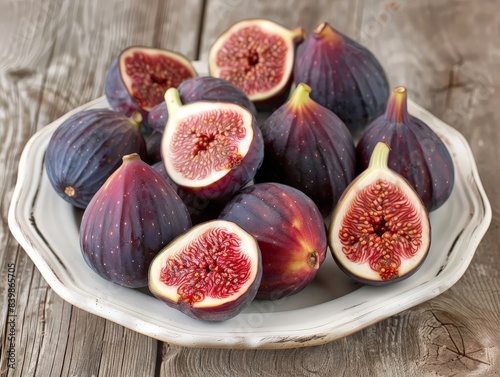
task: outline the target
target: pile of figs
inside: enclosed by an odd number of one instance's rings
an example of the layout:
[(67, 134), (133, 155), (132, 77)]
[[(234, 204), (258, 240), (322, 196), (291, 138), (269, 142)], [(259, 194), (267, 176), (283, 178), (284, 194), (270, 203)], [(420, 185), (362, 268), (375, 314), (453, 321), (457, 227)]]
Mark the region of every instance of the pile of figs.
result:
[(199, 76), (189, 59), (174, 51), (136, 46), (123, 50), (113, 62), (106, 77), (105, 92), (110, 109), (86, 109), (67, 118), (52, 135), (45, 156), (46, 171), (53, 188), (67, 202), (84, 211), (79, 231), (83, 260), (99, 277), (129, 288), (147, 287), (154, 296), (196, 320), (219, 321), (234, 317), (254, 300), (277, 300), (298, 293), (312, 281), (329, 254), (343, 272), (356, 281), (378, 286), (397, 282), (411, 275), (422, 265), (431, 245), (430, 213), (446, 203), (454, 186), (454, 165), (446, 145), (428, 125), (408, 113), (406, 87), (396, 87), (391, 93), (383, 67), (370, 51), (324, 22), (307, 34), (303, 28), (289, 30), (269, 20), (255, 19), (235, 23), (215, 41), (209, 52), (208, 76)]

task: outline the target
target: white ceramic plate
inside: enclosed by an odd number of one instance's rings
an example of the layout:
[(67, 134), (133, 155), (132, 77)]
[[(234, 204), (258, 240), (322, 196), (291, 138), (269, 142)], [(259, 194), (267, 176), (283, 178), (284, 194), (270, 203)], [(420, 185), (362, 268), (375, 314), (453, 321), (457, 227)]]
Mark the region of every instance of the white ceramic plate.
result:
[[(305, 290), (296, 295), (273, 302), (255, 301), (235, 318), (221, 323), (207, 323), (194, 320), (167, 306), (155, 298), (146, 290), (135, 290), (121, 287), (98, 277), (86, 264), (79, 249), (79, 212), (59, 197), (51, 187), (44, 168), (44, 154), (51, 135), (66, 118), (83, 109), (108, 107), (106, 100), (102, 97), (70, 112), (36, 133), (26, 145), (20, 161), (18, 179), (9, 211), (9, 225), (12, 233), (28, 254), (49, 284), (64, 299), (78, 307), (159, 340), (178, 345), (198, 347), (251, 348), (289, 348), (323, 344), (345, 336), (436, 296), (452, 286), (464, 273), (491, 221), (491, 208), (480, 181), (470, 148), (462, 135), (409, 100), (409, 112), (424, 121), (440, 135), (448, 147), (454, 160), (456, 174), (454, 191), (445, 205), (431, 214), (432, 244), (428, 257), (418, 272), (409, 278), (391, 286), (379, 287), (362, 286), (347, 278), (336, 266), (329, 253), (316, 278)], [(200, 73), (204, 69), (198, 65)]]

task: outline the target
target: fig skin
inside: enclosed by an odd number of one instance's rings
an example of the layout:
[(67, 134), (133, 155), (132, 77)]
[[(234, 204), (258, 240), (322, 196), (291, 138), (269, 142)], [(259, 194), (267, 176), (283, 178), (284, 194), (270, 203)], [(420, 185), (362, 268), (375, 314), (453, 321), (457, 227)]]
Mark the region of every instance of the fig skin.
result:
[[(140, 46), (130, 46), (120, 52), (120, 53), (113, 61), (106, 75), (105, 84), (105, 95), (111, 107), (115, 110), (129, 116), (134, 112), (140, 112), (146, 124), (148, 112), (157, 104), (163, 101), (163, 93), (170, 87), (176, 87), (184, 80), (198, 75), (188, 58), (179, 53), (170, 50)], [(139, 83), (144, 86), (143, 90), (146, 92), (149, 88), (161, 92), (153, 103), (144, 104), (140, 103), (136, 94), (131, 92), (126, 83), (128, 76), (125, 66), (125, 59), (132, 58), (141, 66), (145, 66), (144, 59), (139, 59), (135, 54), (139, 54), (143, 57), (158, 61), (160, 57), (170, 61), (170, 63), (168, 80), (163, 77), (155, 78), (156, 72), (152, 72), (148, 75), (144, 74), (140, 75), (141, 79), (145, 81)]]
[(140, 123), (142, 118), (139, 113), (134, 113), (131, 119), (113, 110), (105, 109), (92, 109), (79, 112), (70, 117), (59, 126), (51, 137), (45, 155), (45, 164), (48, 177), (51, 184), (59, 196), (77, 208), (85, 208), (98, 190), (108, 178), (122, 163), (122, 157), (132, 153), (138, 153), (143, 160), (147, 158), (146, 144), (140, 130)]
[(293, 75), (295, 84), (302, 82), (312, 87), (311, 98), (332, 111), (344, 122), (356, 140), (368, 123), (383, 113), (385, 109), (390, 90), (387, 78), (383, 68), (374, 55), (366, 48), (324, 22), (315, 29), (297, 49)]
[[(162, 139), (162, 156), (167, 173), (176, 184), (182, 188), (193, 193), (199, 197), (210, 200), (226, 201), (240, 189), (253, 180), (264, 159), (264, 146), (261, 131), (254, 116), (244, 107), (230, 103), (201, 101), (185, 105), (181, 103), (178, 90), (172, 87), (164, 94), (169, 113), (169, 119)], [(228, 142), (229, 137), (219, 130), (215, 130), (213, 135), (197, 135), (198, 131), (185, 129), (191, 138), (196, 138), (196, 143), (186, 137), (183, 138), (193, 144), (186, 147), (191, 148), (182, 159), (182, 163), (196, 160), (195, 148), (200, 148), (210, 152), (211, 142), (203, 144), (202, 138), (213, 138), (216, 147), (222, 150), (218, 156), (226, 156), (227, 167), (216, 171), (212, 167), (207, 177), (200, 184), (200, 179), (186, 179), (175, 169), (173, 160), (171, 142), (179, 127), (186, 122), (192, 122), (192, 117), (198, 116), (202, 117), (208, 114), (216, 114), (222, 119), (233, 114), (237, 114), (245, 128), (244, 140), (239, 142), (236, 155), (231, 155), (230, 147), (236, 146)], [(230, 121), (220, 120), (220, 124), (227, 126)], [(204, 165), (198, 164), (196, 166), (205, 169)], [(251, 138), (246, 136), (251, 131)], [(236, 121), (232, 122), (230, 126), (234, 126)], [(203, 124), (212, 124), (211, 121)], [(215, 156), (215, 150), (211, 156)], [(212, 179), (213, 175), (217, 177)]]
[(298, 293), (308, 285), (316, 275), (326, 256), (327, 242), (326, 227), (318, 209), (312, 200), (300, 191), (292, 187), (277, 183), (260, 183), (245, 188), (230, 201), (221, 212), (219, 218), (234, 222), (254, 236), (258, 243), (262, 254), (263, 274), (260, 286), (256, 298), (270, 300), (275, 300)]
[(265, 19), (245, 19), (235, 23), (218, 37), (210, 48), (208, 60), (209, 66), (209, 72), (211, 76), (225, 79), (243, 90), (259, 111), (272, 111), (284, 103), (288, 95), (292, 80), (293, 66), (296, 48), (305, 38), (304, 28), (300, 27), (290, 30), (272, 21)]
[(369, 167), (355, 178), (344, 192), (332, 216), (328, 231), (328, 242), (333, 257), (339, 268), (356, 281), (373, 286), (381, 286), (395, 283), (411, 276), (421, 267), (429, 252), (431, 241), (431, 225), (427, 210), (419, 196), (405, 178), (388, 167), (387, 162), (390, 149), (386, 143), (378, 142), (370, 159)]
[[(229, 82), (223, 79), (207, 76), (195, 77), (186, 80), (181, 83), (178, 89), (182, 104), (186, 104), (201, 101), (208, 101), (234, 103), (247, 108), (257, 118), (257, 111), (254, 104), (251, 102), (243, 91)], [(165, 103), (163, 100), (149, 112), (147, 122), (149, 126), (155, 130), (162, 132), (168, 120), (168, 111)]]
[(221, 201), (210, 200), (199, 197), (193, 193), (185, 190), (180, 187), (170, 178), (166, 172), (165, 167), (162, 161), (160, 161), (153, 164), (152, 168), (156, 170), (176, 192), (182, 200), (186, 206), (190, 215), (193, 226), (201, 223), (216, 219), (226, 203), (225, 201), (219, 202)]
[[(193, 319), (214, 322), (227, 320), (236, 316), (255, 299), (262, 276), (262, 261), (259, 247), (255, 239), (244, 230), (234, 223), (223, 220), (213, 220), (194, 226), (188, 231), (178, 237), (164, 248), (155, 258), (149, 268), (149, 288), (152, 294), (167, 305), (182, 312)], [(210, 252), (207, 247), (213, 239), (213, 230), (223, 230), (239, 237), (242, 253), (250, 263), (248, 279), (243, 284), (229, 299), (222, 297), (225, 302), (213, 302), (218, 300), (217, 294), (229, 283), (228, 277), (221, 275), (220, 272), (231, 274), (226, 268), (227, 258), (231, 258), (230, 264), (240, 260), (241, 257), (218, 255), (210, 255), (203, 259), (203, 255)], [(187, 289), (191, 292), (192, 297), (200, 291), (205, 295), (203, 300), (190, 302), (188, 298), (182, 296), (178, 285), (168, 286), (160, 277), (164, 275), (181, 278), (192, 272), (196, 271), (187, 285)], [(199, 276), (205, 274), (205, 279), (211, 274), (220, 274), (219, 276), (213, 279), (214, 285), (208, 287), (213, 291), (217, 290), (214, 295), (206, 291), (207, 286), (201, 287), (197, 284), (204, 283)], [(182, 254), (180, 259), (184, 265), (181, 272), (170, 267), (166, 261), (175, 257), (179, 250)], [(220, 248), (228, 249), (227, 253), (230, 253), (230, 248), (235, 246), (232, 242), (228, 241), (214, 244), (217, 252)], [(194, 251), (193, 256), (185, 255), (189, 248)], [(205, 299), (214, 300), (211, 304), (203, 301)], [(195, 242), (202, 237), (209, 237), (199, 242)], [(238, 271), (237, 274), (245, 274), (247, 271)]]
[(308, 85), (300, 83), (294, 91), (289, 101), (276, 110), (261, 126), (265, 149), (264, 156), (264, 161), (256, 177), (256, 182), (278, 182), (294, 187), (302, 191), (314, 201), (325, 218), (330, 214), (344, 190), (354, 177), (356, 168), (354, 143), (350, 132), (341, 120), (332, 112), (310, 98), (311, 89)]
[(123, 157), (123, 163), (109, 178), (92, 199), (83, 214), (80, 229), (80, 246), (85, 261), (98, 275), (105, 279), (126, 287), (135, 288), (147, 286), (149, 265), (158, 252), (176, 237), (191, 228), (191, 221), (185, 205), (176, 193), (153, 168), (141, 160), (137, 153)]
[(372, 122), (363, 133), (356, 148), (358, 171), (362, 171), (368, 167), (369, 160), (377, 142), (383, 141), (389, 145), (391, 152), (388, 163), (389, 167), (400, 174), (411, 184), (423, 201), (428, 211), (432, 212), (442, 206), (448, 199), (452, 192), (454, 184), (454, 167), (452, 158), (445, 144), (440, 138), (429, 126), (419, 119), (409, 114), (407, 108), (407, 89), (401, 86), (394, 89), (388, 103), (386, 113)]

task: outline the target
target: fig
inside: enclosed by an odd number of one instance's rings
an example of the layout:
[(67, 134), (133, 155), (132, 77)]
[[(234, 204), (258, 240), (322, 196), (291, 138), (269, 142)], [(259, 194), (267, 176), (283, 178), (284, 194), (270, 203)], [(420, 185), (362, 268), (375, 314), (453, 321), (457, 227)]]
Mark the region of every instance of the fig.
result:
[(135, 111), (140, 112), (146, 121), (148, 112), (156, 105), (163, 101), (163, 97), (166, 90), (171, 87), (178, 87), (182, 81), (198, 75), (189, 59), (177, 52), (163, 49), (140, 46), (130, 46), (122, 51), (113, 61), (107, 73), (105, 83), (105, 95), (111, 107), (117, 111), (130, 115)]
[(154, 129), (149, 132), (145, 133), (144, 136), (146, 143), (147, 153), (148, 157), (146, 162), (151, 165), (152, 165), (158, 162), (162, 163), (161, 150), (162, 132), (161, 132)]
[[(209, 101), (234, 103), (242, 106), (246, 108), (257, 118), (257, 112), (254, 104), (251, 102), (243, 91), (225, 80), (218, 78), (206, 76), (200, 77), (193, 77), (182, 82), (178, 88), (182, 104), (186, 104), (199, 101)], [(165, 126), (168, 119), (168, 112), (164, 100), (151, 110), (148, 115), (148, 125), (154, 129), (163, 132)]]
[(151, 264), (149, 272), (149, 290), (161, 301), (193, 318), (208, 321), (221, 321), (230, 319), (238, 314), (255, 298), (262, 274), (262, 263), (258, 244), (252, 236), (234, 223), (222, 220), (213, 220), (195, 226), (165, 247), (155, 258)]
[(295, 83), (305, 82), (312, 88), (311, 96), (315, 101), (333, 111), (347, 126), (356, 139), (370, 121), (384, 113), (390, 90), (386, 75), (381, 65), (374, 55), (366, 48), (335, 29), (325, 22), (320, 24), (297, 49), (293, 75)]
[(194, 225), (211, 220), (213, 220), (217, 218), (225, 204), (226, 203), (213, 200), (204, 199), (199, 197), (193, 193), (183, 189), (173, 182), (166, 172), (164, 162), (160, 161), (153, 164), (152, 168), (156, 170), (176, 192), (182, 200), (186, 206), (190, 215), (193, 226)]
[(326, 228), (319, 210), (312, 200), (300, 191), (290, 186), (277, 183), (259, 183), (245, 188), (239, 193), (224, 207), (219, 218), (234, 222), (251, 234), (257, 240), (262, 256), (263, 273), (261, 283), (256, 297), (260, 299), (274, 300), (295, 294), (300, 291), (310, 283), (325, 259), (327, 244)]
[(399, 174), (388, 167), (387, 163), (390, 150), (387, 144), (380, 142), (375, 146), (368, 168), (353, 180), (342, 196), (333, 214), (329, 228), (328, 239), (331, 252), (339, 267), (351, 277), (363, 283), (373, 285), (384, 285), (398, 281), (408, 277), (418, 270), (428, 253), (431, 241), (431, 228), (428, 213), (421, 199), (409, 183)]
[(162, 139), (162, 156), (168, 176), (179, 186), (205, 199), (222, 200), (232, 195), (253, 179), (262, 162), (264, 151), (262, 136), (260, 130), (252, 113), (242, 106), (230, 103), (221, 103), (203, 101), (182, 105), (177, 88), (172, 88), (166, 91), (165, 96), (169, 117)]
[(210, 75), (224, 79), (243, 90), (251, 101), (255, 103), (259, 109), (273, 107), (277, 103), (283, 103), (287, 96), (292, 80), (293, 65), (295, 57), (295, 50), (297, 45), (305, 39), (304, 30), (300, 27), (290, 30), (272, 21), (263, 19), (247, 19), (236, 23), (218, 37), (210, 48), (208, 62)]
[(391, 94), (387, 107), (386, 113), (372, 122), (363, 133), (356, 148), (358, 169), (362, 171), (368, 166), (369, 158), (377, 143), (382, 141), (388, 144), (392, 151), (389, 157), (388, 166), (407, 179), (420, 196), (429, 212), (436, 210), (445, 203), (450, 196), (454, 185), (454, 165), (450, 154), (446, 146), (441, 139), (429, 126), (419, 119), (409, 114), (407, 108), (407, 89), (401, 86), (395, 88)]
[(48, 177), (51, 184), (59, 196), (74, 206), (80, 208), (85, 208), (98, 190), (115, 170), (121, 165), (123, 156), (133, 153), (138, 153), (143, 159), (147, 158), (146, 144), (140, 130), (140, 124), (143, 117), (138, 113), (134, 113), (131, 118), (112, 110), (106, 109), (90, 109), (76, 113), (61, 123), (49, 140), (45, 155), (45, 164)]
[(187, 209), (177, 194), (152, 167), (142, 161), (139, 155), (131, 154), (123, 157), (123, 163), (108, 179), (95, 195), (83, 213), (80, 229), (80, 246), (85, 261), (98, 275), (105, 279), (126, 287), (135, 288), (148, 286), (148, 270), (153, 259), (168, 243), (192, 226)]
[(355, 147), (351, 134), (343, 122), (331, 111), (315, 102), (310, 96), (311, 88), (303, 83), (299, 83), (293, 93), (289, 101), (273, 112), (261, 126), (265, 146), (264, 161), (256, 177), (256, 182), (276, 182), (286, 184), (301, 190), (314, 201), (325, 218), (330, 214), (344, 190), (355, 176)]

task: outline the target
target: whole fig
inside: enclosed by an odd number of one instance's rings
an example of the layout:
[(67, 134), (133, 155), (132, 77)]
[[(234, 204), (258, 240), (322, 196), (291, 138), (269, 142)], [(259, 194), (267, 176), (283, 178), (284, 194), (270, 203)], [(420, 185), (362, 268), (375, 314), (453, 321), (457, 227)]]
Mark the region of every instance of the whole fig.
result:
[(344, 190), (355, 176), (355, 148), (351, 134), (344, 124), (333, 112), (322, 106), (310, 98), (311, 89), (307, 84), (299, 83), (288, 102), (275, 111), (261, 126), (265, 149), (264, 161), (256, 177), (257, 182), (279, 182), (296, 188), (302, 191), (314, 201), (325, 218), (330, 214)]
[(85, 210), (82, 219), (80, 229), (80, 246), (85, 261), (95, 272), (103, 278), (123, 286), (134, 288), (143, 287), (148, 284), (148, 270), (151, 262), (158, 252), (176, 237), (191, 227), (191, 221), (186, 207), (175, 192), (154, 169), (140, 159), (137, 154), (123, 156), (123, 163), (108, 179), (94, 196)]
[(374, 55), (366, 48), (333, 28), (327, 23), (322, 23), (314, 30), (298, 48), (294, 68), (294, 82), (297, 84), (301, 82), (308, 84), (312, 89), (311, 96), (315, 101), (333, 111), (347, 126), (356, 139), (370, 121), (383, 113), (386, 106), (389, 90), (388, 80), (382, 67)]
[(403, 87), (398, 87), (393, 90), (388, 103), (386, 113), (375, 120), (367, 127), (359, 141), (356, 149), (357, 155), (358, 170), (362, 171), (368, 166), (370, 157), (377, 143), (382, 141), (388, 144), (392, 151), (388, 160), (389, 167), (407, 179), (420, 196), (429, 212), (435, 210), (444, 204), (451, 194), (454, 184), (454, 165), (448, 149), (441, 139), (429, 126), (419, 119), (409, 114), (407, 108), (407, 90)]
[(276, 300), (297, 293), (307, 286), (316, 275), (326, 256), (327, 241), (326, 228), (321, 215), (313, 201), (300, 191), (292, 187), (276, 183), (261, 183), (247, 187), (235, 196), (224, 208), (219, 217), (224, 220), (233, 221), (255, 237), (261, 250), (263, 270), (261, 283), (257, 295), (261, 299)]
[(59, 196), (76, 207), (85, 208), (93, 196), (115, 170), (121, 165), (123, 156), (133, 153), (138, 153), (142, 159), (147, 159), (147, 151), (145, 142), (140, 130), (140, 124), (143, 117), (138, 113), (134, 113), (131, 118), (115, 111), (104, 109), (91, 109), (76, 113), (60, 124), (49, 141), (45, 155), (45, 164), (48, 177), (51, 184)]

